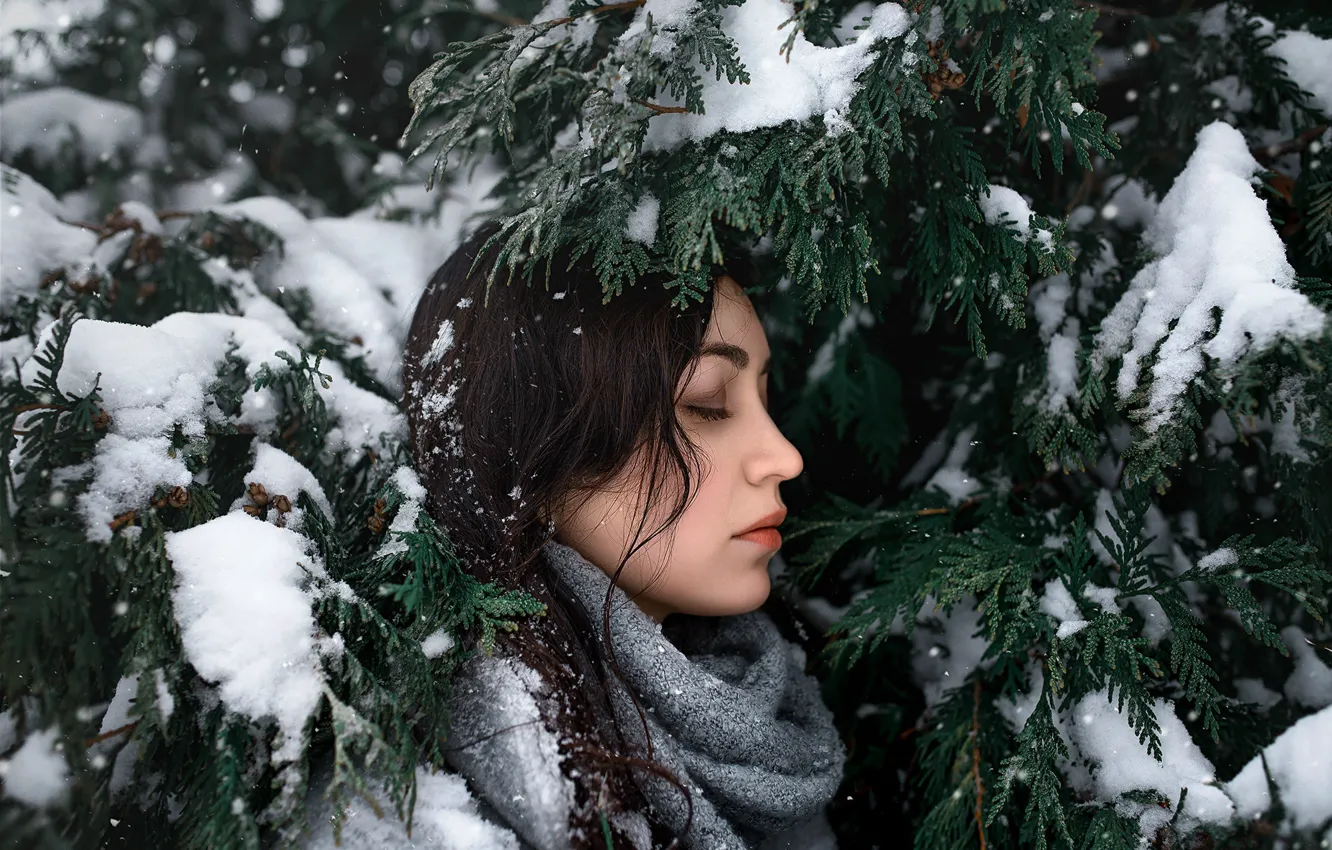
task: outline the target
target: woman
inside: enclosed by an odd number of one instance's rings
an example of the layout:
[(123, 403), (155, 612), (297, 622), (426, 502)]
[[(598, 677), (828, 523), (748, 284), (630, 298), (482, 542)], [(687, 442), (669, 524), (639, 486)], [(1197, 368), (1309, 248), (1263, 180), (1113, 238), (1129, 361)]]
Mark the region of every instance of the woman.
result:
[(811, 848), (836, 846), (822, 810), (840, 783), (846, 754), (799, 647), (785, 640), (760, 607), (770, 592), (767, 564), (780, 543), (780, 483), (801, 473), (802, 456), (780, 433), (767, 412), (768, 342), (734, 269), (713, 269), (713, 287), (701, 303), (675, 308), (661, 278), (646, 275), (607, 303), (590, 257), (557, 256), (546, 287), (499, 276), (487, 287), (493, 258), (479, 249), (497, 229), (492, 221), (478, 230), (434, 274), (416, 309), (404, 363), (404, 386), (414, 459), (430, 497), (428, 507), (477, 579), (523, 588), (547, 605), (546, 617), (524, 620), (491, 657), (480, 653), (461, 667), (454, 683), (447, 758), (469, 781), (488, 815), (509, 825), (531, 848)]

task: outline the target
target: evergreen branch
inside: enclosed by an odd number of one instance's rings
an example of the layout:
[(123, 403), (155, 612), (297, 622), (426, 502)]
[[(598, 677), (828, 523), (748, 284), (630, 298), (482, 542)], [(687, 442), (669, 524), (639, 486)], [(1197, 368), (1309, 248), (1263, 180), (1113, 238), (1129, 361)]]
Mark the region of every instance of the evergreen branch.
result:
[(1018, 751), (1003, 762), (1003, 780), (991, 801), (985, 824), (991, 824), (1009, 804), (1015, 782), (1025, 783), (1031, 790), (1021, 822), (1021, 836), (1034, 843), (1036, 850), (1046, 850), (1049, 846), (1049, 831), (1053, 829), (1057, 838), (1062, 839), (1064, 846), (1070, 848), (1074, 845), (1061, 797), (1062, 783), (1057, 766), (1060, 760), (1069, 758), (1068, 750), (1054, 724), (1051, 703), (1051, 680), (1047, 677), (1033, 712), (1017, 737)]

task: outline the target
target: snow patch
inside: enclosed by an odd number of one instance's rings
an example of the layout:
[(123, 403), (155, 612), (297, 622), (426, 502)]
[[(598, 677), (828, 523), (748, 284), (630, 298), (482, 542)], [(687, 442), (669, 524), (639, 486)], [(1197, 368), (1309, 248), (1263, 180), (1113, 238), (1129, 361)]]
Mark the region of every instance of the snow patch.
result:
[[(790, 7), (781, 0), (747, 0), (743, 4), (724, 7), (721, 12), (723, 31), (736, 43), (739, 60), (749, 74), (750, 84), (742, 85), (694, 64), (702, 81), (704, 114), (665, 114), (652, 117), (642, 150), (671, 150), (690, 140), (701, 140), (721, 131), (748, 132), (792, 121), (803, 122), (822, 115), (829, 124), (841, 123), (858, 88), (856, 80), (874, 61), (873, 45), (882, 40), (903, 36), (911, 26), (908, 14), (901, 6), (887, 1), (874, 8), (868, 26), (854, 41), (841, 47), (818, 47), (798, 33), (788, 56), (779, 53), (790, 31), (779, 26), (791, 16)], [(673, 11), (662, 14), (686, 17), (694, 0), (656, 0), (639, 10), (626, 38), (650, 10), (657, 21), (656, 5)], [(663, 95), (661, 105), (683, 105), (679, 101)]]
[[(1151, 368), (1151, 381), (1144, 426), (1149, 433), (1172, 421), (1187, 387), (1203, 368), (1203, 354), (1218, 360), (1221, 370), (1233, 369), (1243, 354), (1264, 349), (1282, 338), (1305, 339), (1321, 334), (1326, 316), (1295, 288), (1295, 272), (1285, 257), (1284, 245), (1271, 223), (1265, 202), (1256, 195), (1251, 180), (1259, 168), (1242, 135), (1227, 124), (1217, 121), (1199, 130), (1197, 148), (1164, 200), (1144, 239), (1158, 256), (1135, 276), (1127, 292), (1103, 322), (1092, 355), (1093, 367), (1100, 371), (1112, 358), (1123, 357), (1117, 383), (1118, 397), (1126, 400), (1141, 380), (1144, 360), (1160, 345), (1158, 358)], [(1212, 311), (1221, 310), (1220, 326), (1214, 330)]]
[(1297, 830), (1313, 829), (1325, 823), (1332, 814), (1332, 782), (1327, 781), (1332, 771), (1332, 705), (1296, 722), (1249, 762), (1223, 787), (1235, 803), (1237, 816), (1250, 820), (1263, 815), (1272, 805), (1267, 780), (1267, 771), (1271, 775), (1290, 826)]
[(323, 568), (309, 541), (289, 529), (281, 528), (234, 511), (185, 531), (165, 533), (165, 548), (177, 577), (172, 599), (186, 657), (203, 677), (218, 684), (221, 699), (230, 709), (253, 719), (275, 717), (282, 734), (282, 743), (271, 756), (275, 764), (294, 761), (304, 749), (303, 727), (321, 700), (324, 684), (316, 651), (316, 627), (312, 614), (313, 595), (303, 588), (308, 573), (322, 574)]

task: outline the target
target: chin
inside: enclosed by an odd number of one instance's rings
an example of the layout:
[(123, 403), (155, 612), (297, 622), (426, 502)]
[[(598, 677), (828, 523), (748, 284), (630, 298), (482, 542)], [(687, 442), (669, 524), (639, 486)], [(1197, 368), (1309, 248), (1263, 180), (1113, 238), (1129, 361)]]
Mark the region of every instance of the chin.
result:
[(691, 612), (705, 616), (732, 616), (751, 612), (760, 608), (768, 598), (771, 590), (770, 579), (765, 572), (753, 582), (737, 583), (726, 596), (711, 595), (699, 600), (698, 610)]

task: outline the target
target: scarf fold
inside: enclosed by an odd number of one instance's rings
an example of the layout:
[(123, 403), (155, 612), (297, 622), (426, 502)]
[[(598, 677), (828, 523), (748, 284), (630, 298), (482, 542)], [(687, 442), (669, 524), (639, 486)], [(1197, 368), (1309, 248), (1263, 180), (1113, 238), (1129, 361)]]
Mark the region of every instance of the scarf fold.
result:
[[(756, 847), (766, 838), (820, 818), (842, 779), (846, 753), (814, 678), (804, 674), (804, 650), (783, 638), (771, 618), (761, 610), (721, 618), (676, 614), (658, 625), (617, 586), (613, 589), (609, 634), (622, 673), (644, 707), (656, 761), (669, 768), (693, 793), (693, 821), (684, 846), (704, 850), (740, 850)], [(612, 583), (605, 573), (572, 548), (552, 541), (546, 545), (546, 558), (586, 609), (601, 644), (603, 600)], [(639, 780), (650, 803), (679, 834), (685, 824), (688, 809), (683, 794), (669, 781), (643, 771)], [(642, 722), (625, 688), (613, 675), (608, 675), (613, 709), (624, 734), (641, 755), (646, 755)]]

